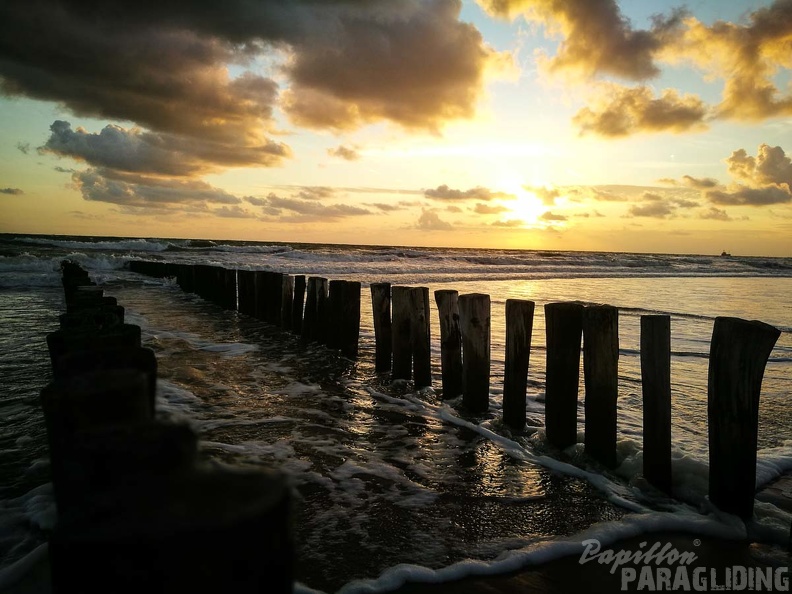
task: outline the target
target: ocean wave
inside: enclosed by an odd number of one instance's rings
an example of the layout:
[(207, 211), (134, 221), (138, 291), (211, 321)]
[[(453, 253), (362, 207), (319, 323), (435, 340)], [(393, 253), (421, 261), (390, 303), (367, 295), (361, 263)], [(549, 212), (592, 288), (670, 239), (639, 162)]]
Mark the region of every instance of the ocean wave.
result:
[(27, 244), (57, 247), (69, 249), (110, 251), (132, 251), (159, 252), (167, 250), (170, 244), (166, 242), (144, 239), (128, 239), (93, 241), (84, 241), (53, 239), (45, 238), (19, 237), (13, 241)]

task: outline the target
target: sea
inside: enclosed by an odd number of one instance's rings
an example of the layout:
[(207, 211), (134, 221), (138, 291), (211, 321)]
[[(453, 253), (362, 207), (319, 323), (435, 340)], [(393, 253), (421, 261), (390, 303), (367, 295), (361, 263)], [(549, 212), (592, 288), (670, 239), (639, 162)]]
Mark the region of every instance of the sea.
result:
[[(440, 583), (466, 576), (501, 574), (565, 555), (580, 554), (582, 540), (595, 537), (605, 545), (623, 537), (664, 530), (753, 541), (779, 554), (787, 547), (792, 516), (771, 504), (757, 500), (754, 519), (746, 523), (713, 507), (707, 499), (707, 380), (709, 344), (716, 316), (758, 319), (782, 331), (767, 365), (760, 399), (757, 488), (792, 469), (792, 258), (368, 246), (185, 239), (85, 237), (0, 234), (0, 591), (46, 556), (46, 537), (56, 521), (44, 428), (38, 392), (52, 379), (44, 337), (58, 327), (58, 314), (65, 310), (58, 266), (66, 258), (82, 265), (96, 282), (126, 308), (126, 322), (141, 325), (144, 345), (155, 350), (158, 362), (157, 407), (160, 418), (189, 423), (200, 436), (201, 456), (206, 463), (282, 470), (295, 493), (296, 592), (387, 592), (411, 580)], [(377, 282), (490, 294), (492, 306), (490, 406), (486, 414), (467, 414), (458, 399), (441, 399), (439, 325), (435, 304), (431, 308), (433, 388), (418, 389), (374, 370), (374, 339), (369, 284)], [(611, 304), (619, 309), (618, 468), (609, 471), (586, 457), (583, 451), (583, 389), (578, 403), (578, 444), (560, 452), (546, 443), (544, 432), (545, 342), (543, 304), (565, 300)], [(128, 271), (132, 260), (209, 264), (361, 281), (363, 293), (359, 358), (354, 361), (255, 319), (220, 308), (180, 289), (173, 279), (153, 279)], [(642, 422), (639, 344), (640, 315), (660, 313), (671, 315), (673, 494), (657, 492), (642, 476)], [(501, 423), (506, 299), (529, 299), (536, 303), (529, 371), (526, 429), (517, 433)]]

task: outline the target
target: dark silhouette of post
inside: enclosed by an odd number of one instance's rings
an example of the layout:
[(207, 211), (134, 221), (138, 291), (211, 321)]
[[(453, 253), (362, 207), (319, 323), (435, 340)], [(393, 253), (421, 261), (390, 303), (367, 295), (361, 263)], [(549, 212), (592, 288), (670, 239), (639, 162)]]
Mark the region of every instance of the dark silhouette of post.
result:
[(328, 299), (327, 304), (328, 314), (325, 321), (326, 325), (326, 346), (331, 349), (340, 349), (342, 340), (341, 337), (344, 325), (343, 317), (346, 285), (346, 281), (334, 279), (329, 281), (328, 286)]
[(339, 334), (339, 347), (343, 356), (352, 359), (356, 359), (358, 355), (360, 324), (361, 292), (361, 283), (356, 281), (343, 281), (342, 299), (339, 310), (340, 312), (341, 326)]
[(503, 422), (516, 430), (521, 430), (525, 427), (526, 411), (527, 374), (529, 366), (533, 322), (535, 306), (534, 302), (525, 300), (507, 299), (505, 308), (506, 326), (506, 341), (503, 400)]
[(432, 382), (431, 369), (431, 351), (429, 305), (429, 289), (425, 287), (412, 287), (409, 292), (410, 310), (410, 336), (413, 364), (413, 377), (415, 389), (430, 386)]
[(709, 499), (720, 509), (747, 519), (753, 515), (755, 488), (759, 398), (766, 363), (780, 335), (779, 329), (762, 322), (729, 317), (717, 317), (714, 323), (710, 352), (708, 382), (709, 460)]
[(392, 346), (391, 307), (391, 283), (372, 283), (370, 287), (372, 304), (373, 323), (375, 336), (375, 370), (379, 372), (391, 370)]
[(291, 331), (295, 334), (301, 334), (302, 330), (304, 304), (306, 288), (306, 277), (303, 275), (298, 275), (294, 277), (294, 290), (292, 308), (292, 322)]
[(671, 452), (671, 348), (670, 315), (642, 315), (641, 320), (640, 353), (641, 363), (643, 409), (643, 473), (646, 480), (662, 491), (670, 494), (672, 483)]
[(292, 319), (292, 313), (294, 294), (294, 277), (287, 274), (282, 274), (281, 279), (282, 284), (281, 299), (281, 307), (280, 324), (281, 328), (287, 331), (291, 329)]
[(580, 303), (570, 302), (549, 303), (544, 306), (546, 333), (546, 380), (545, 413), (546, 437), (548, 442), (561, 449), (574, 445), (577, 441), (577, 409), (581, 346), (583, 307)]
[(438, 290), (434, 293), (439, 315), (441, 354), (442, 391), (442, 398), (454, 398), (462, 394), (462, 380), (463, 374), (461, 337), (459, 323), (458, 292), (454, 290)]
[(618, 363), (619, 352), (618, 335), (618, 308), (606, 305), (586, 306), (583, 315), (585, 404), (585, 453), (609, 468), (617, 465), (616, 445), (617, 435)]
[(489, 406), (490, 352), (491, 317), (489, 295), (481, 294), (467, 294), (459, 296), (458, 300), (463, 359), (463, 404), (469, 411), (479, 413), (487, 411)]
[(317, 286), (318, 277), (308, 277), (307, 282), (305, 309), (302, 327), (302, 339), (308, 341), (312, 341), (316, 339), (317, 312)]
[(412, 363), (412, 351), (410, 335), (411, 326), (410, 311), (410, 287), (400, 286), (392, 286), (392, 338), (393, 344), (392, 351), (393, 355), (392, 372), (392, 378), (396, 380), (400, 379), (407, 380), (411, 379)]
[(321, 344), (326, 344), (328, 331), (327, 330), (329, 315), (329, 305), (328, 294), (329, 286), (328, 279), (324, 278), (318, 277), (315, 284), (316, 296), (316, 314), (317, 318), (315, 340)]

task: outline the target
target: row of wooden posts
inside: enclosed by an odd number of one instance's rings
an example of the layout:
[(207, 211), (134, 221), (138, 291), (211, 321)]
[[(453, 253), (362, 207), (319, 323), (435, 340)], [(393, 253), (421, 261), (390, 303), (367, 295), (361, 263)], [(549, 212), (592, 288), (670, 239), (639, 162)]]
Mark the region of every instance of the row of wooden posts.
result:
[[(577, 416), (580, 361), (582, 352), (584, 377), (585, 453), (607, 467), (617, 466), (618, 334), (618, 308), (606, 305), (560, 302), (545, 304), (546, 351), (545, 428), (547, 441), (561, 450), (577, 443)], [(708, 422), (710, 465), (709, 499), (721, 509), (745, 517), (752, 516), (755, 486), (759, 396), (765, 365), (781, 332), (766, 323), (719, 316), (713, 327), (708, 380)], [(216, 266), (131, 261), (131, 270), (157, 277), (175, 277), (183, 290), (194, 292), (222, 306), (271, 322), (308, 340), (318, 341), (354, 359), (358, 353), (361, 283), (264, 271), (231, 270)], [(442, 394), (446, 399), (462, 395), (462, 406), (472, 413), (484, 413), (489, 407), (490, 379), (490, 296), (482, 294), (460, 294), (452, 290), (439, 290), (434, 293), (440, 324)], [(432, 385), (429, 288), (370, 284), (375, 342), (376, 371), (390, 371), (394, 380), (413, 380), (416, 389)], [(670, 315), (645, 315), (641, 317), (641, 364), (643, 397), (644, 477), (658, 488), (671, 493), (671, 379)], [(503, 398), (503, 422), (518, 431), (525, 427), (527, 379), (535, 303), (528, 300), (506, 300), (506, 341)]]
[(53, 592), (89, 594), (157, 592), (232, 592), (240, 594), (292, 591), (294, 553), (291, 532), (291, 492), (282, 473), (274, 471), (240, 471), (204, 465), (198, 461), (198, 438), (187, 425), (165, 422), (154, 417), (157, 364), (154, 352), (141, 346), (141, 327), (124, 323), (125, 309), (101, 290), (78, 265), (65, 261), (62, 265), (66, 312), (60, 316), (60, 329), (47, 335), (54, 380), (40, 392), (47, 432), (57, 521), (48, 546)]

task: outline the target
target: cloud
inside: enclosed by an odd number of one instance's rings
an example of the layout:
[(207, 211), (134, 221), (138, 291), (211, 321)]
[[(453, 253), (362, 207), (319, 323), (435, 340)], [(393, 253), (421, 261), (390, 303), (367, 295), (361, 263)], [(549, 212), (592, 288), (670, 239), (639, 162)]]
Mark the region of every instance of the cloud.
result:
[(560, 191), (556, 188), (549, 188), (542, 186), (523, 186), (524, 189), (532, 193), (546, 205), (551, 206), (555, 204), (555, 200), (561, 196)]
[(72, 182), (86, 200), (106, 202), (136, 208), (178, 208), (182, 206), (205, 209), (207, 204), (239, 204), (241, 199), (209, 184), (199, 180), (165, 178), (126, 173), (105, 169), (90, 168), (84, 171), (72, 173)]
[(392, 212), (404, 210), (406, 208), (403, 206), (398, 204), (384, 203), (367, 203), (366, 205), (377, 209), (384, 212)]
[(324, 186), (305, 186), (301, 187), (297, 195), (302, 199), (311, 200), (319, 200), (332, 197), (336, 193), (335, 189)]
[(778, 71), (792, 67), (792, 54), (789, 50), (792, 27), (792, 4), (787, 0), (777, 0), (770, 5), (748, 13), (741, 23), (717, 21), (709, 26), (693, 17), (687, 17), (684, 22), (684, 33), (673, 46), (666, 48), (666, 58), (671, 61), (691, 63), (703, 71), (709, 79), (719, 78), (724, 81), (722, 101), (717, 108), (718, 118), (751, 121), (757, 121), (773, 117), (792, 114), (792, 88), (784, 94), (776, 85), (774, 78)]
[(0, 188), (0, 194), (13, 195), (23, 195), (24, 191), (18, 188), (15, 188), (8, 187), (4, 188)]
[(601, 84), (597, 95), (591, 101), (592, 107), (584, 107), (573, 118), (573, 123), (578, 126), (582, 133), (591, 133), (605, 137), (622, 137), (641, 132), (672, 132), (677, 133), (704, 129), (707, 115), (707, 106), (701, 99), (693, 95), (680, 95), (675, 89), (665, 89), (659, 98), (655, 98), (650, 88), (644, 86), (629, 88), (613, 84)]
[(25, 142), (19, 142), (15, 145), (17, 149), (24, 154), (28, 154), (31, 148), (29, 143)]
[(238, 205), (233, 205), (231, 206), (224, 206), (210, 211), (213, 215), (225, 218), (256, 218), (256, 215), (244, 209)]
[(563, 215), (555, 214), (550, 211), (545, 211), (539, 218), (545, 221), (565, 221), (569, 218)]
[(52, 168), (54, 169), (53, 170), (60, 173), (68, 173), (70, 174), (75, 172), (75, 169), (71, 168), (65, 168), (60, 166), (56, 166)]
[(628, 216), (634, 217), (665, 218), (674, 213), (674, 209), (672, 205), (664, 201), (657, 201), (639, 205), (632, 205), (628, 211)]
[[(284, 69), (292, 84), (283, 96), (282, 106), (294, 122), (305, 127), (346, 130), (379, 120), (388, 120), (409, 128), (437, 129), (447, 120), (472, 117), (480, 95), (486, 70), (504, 59), (485, 44), (479, 31), (472, 25), (458, 21), (462, 2), (458, 0), (426, 0), (422, 2), (375, 2), (367, 3), (327, 2), (337, 11), (325, 10), (328, 24), (302, 39), (293, 40), (293, 52)], [(323, 11), (315, 10), (317, 18)]]
[(771, 185), (760, 188), (753, 188), (737, 185), (725, 191), (717, 190), (707, 191), (705, 195), (708, 200), (714, 204), (723, 205), (734, 205), (763, 206), (775, 204), (782, 204), (792, 202), (792, 194), (788, 186), (776, 185)]
[(766, 144), (761, 144), (758, 149), (756, 157), (749, 156), (744, 149), (735, 150), (726, 161), (729, 173), (735, 178), (753, 187), (759, 187), (769, 184), (785, 184), (789, 187), (792, 186), (792, 160), (786, 156), (784, 151), (780, 146), (772, 147)]
[(424, 197), (436, 200), (455, 201), (473, 200), (488, 201), (492, 200), (493, 198), (511, 196), (506, 194), (498, 192), (493, 192), (486, 188), (478, 186), (464, 191), (450, 188), (448, 185), (443, 184), (434, 189), (428, 189), (424, 190)]
[(264, 134), (274, 128), (273, 110), (280, 106), (298, 126), (345, 129), (385, 120), (410, 128), (437, 130), (448, 120), (472, 117), (488, 74), (511, 56), (488, 47), (477, 28), (460, 20), (461, 0), (390, 1), (294, 0), (287, 2), (256, 2), (229, 0), (221, 5), (180, 0), (154, 5), (115, 1), (13, 0), (0, 4), (0, 91), (5, 94), (56, 102), (75, 115), (129, 122), (155, 133), (173, 134), (231, 146), (256, 147), (268, 144)]
[(302, 221), (311, 220), (332, 220), (354, 216), (368, 215), (372, 212), (364, 208), (343, 204), (326, 204), (317, 200), (291, 197), (281, 197), (271, 192), (266, 198), (265, 210), (268, 214), (280, 215), (283, 210), (297, 214), (296, 218), (289, 219), (281, 217), (285, 220), (298, 220)]
[(50, 126), (51, 136), (38, 151), (73, 158), (93, 166), (109, 168), (123, 171), (175, 176), (188, 176), (215, 170), (220, 166), (275, 166), (291, 155), (290, 149), (285, 145), (269, 141), (265, 144), (257, 146), (245, 146), (204, 139), (196, 139), (181, 135), (148, 132), (137, 128), (126, 129), (117, 125), (107, 125), (98, 133), (91, 133), (80, 127), (73, 131), (69, 122), (57, 120)]
[(707, 219), (723, 221), (733, 221), (732, 217), (729, 216), (725, 210), (714, 207), (710, 207), (707, 211), (703, 211), (699, 214), (699, 218), (703, 219)]
[(544, 24), (550, 33), (560, 33), (562, 38), (556, 55), (545, 60), (547, 69), (551, 72), (569, 73), (585, 77), (590, 77), (599, 74), (609, 74), (632, 80), (642, 80), (659, 75), (659, 68), (655, 63), (655, 54), (678, 35), (684, 13), (676, 10), (667, 18), (659, 16), (653, 17), (653, 24), (651, 30), (634, 30), (615, 0), (569, 0), (561, 2), (556, 0), (477, 0), (492, 15), (513, 18), (520, 13), (530, 20)]
[(476, 213), (485, 215), (492, 214), (497, 214), (510, 211), (510, 209), (506, 207), (499, 205), (493, 205), (493, 206), (481, 203), (477, 203), (472, 210)]
[(332, 149), (327, 150), (328, 155), (340, 158), (349, 161), (355, 161), (360, 158), (360, 154), (353, 148), (342, 145)]
[(686, 186), (701, 190), (714, 188), (720, 185), (718, 181), (712, 178), (696, 178), (692, 176), (688, 175), (683, 175), (682, 178), (683, 182)]
[(437, 230), (450, 230), (454, 227), (449, 223), (440, 219), (439, 215), (435, 212), (424, 209), (421, 214), (416, 224), (417, 229), (428, 231)]
[(501, 220), (491, 223), (492, 226), (511, 228), (520, 227), (524, 225), (524, 222), (520, 220), (511, 219), (509, 220)]

